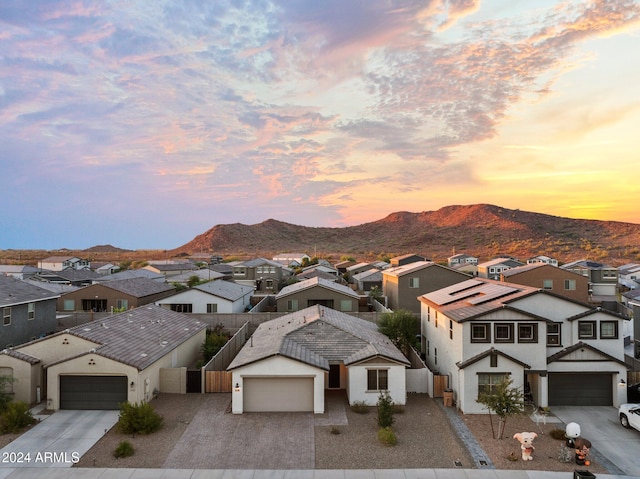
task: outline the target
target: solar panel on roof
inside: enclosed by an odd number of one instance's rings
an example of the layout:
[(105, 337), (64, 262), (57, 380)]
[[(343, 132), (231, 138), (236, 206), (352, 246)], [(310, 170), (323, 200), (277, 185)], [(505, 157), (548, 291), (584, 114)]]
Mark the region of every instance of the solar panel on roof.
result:
[(472, 279), (471, 280), (467, 280), (436, 291), (427, 295), (428, 298), (435, 303), (442, 306), (461, 299), (477, 294), (476, 287), (484, 283), (480, 281)]
[(493, 285), (483, 290), (483, 294), (474, 298), (469, 299), (468, 303), (472, 305), (477, 305), (482, 304), (515, 292), (519, 291), (519, 289), (511, 287), (500, 285)]

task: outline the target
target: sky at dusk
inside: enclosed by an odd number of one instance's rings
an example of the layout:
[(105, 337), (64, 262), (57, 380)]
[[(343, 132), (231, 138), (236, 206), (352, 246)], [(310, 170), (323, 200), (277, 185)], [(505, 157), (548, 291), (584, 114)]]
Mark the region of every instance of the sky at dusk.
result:
[(560, 216), (640, 223), (638, 170), (640, 146), (640, 2), (627, 0), (560, 1), (466, 0), (410, 0), (106, 1), (1, 0), (0, 5), (0, 172), (3, 200), (0, 209), (0, 249), (84, 248), (107, 243), (127, 249), (168, 249), (178, 247), (218, 223), (255, 224), (270, 218), (301, 225), (342, 227), (378, 220), (395, 211), (432, 211), (448, 205), (485, 203)]

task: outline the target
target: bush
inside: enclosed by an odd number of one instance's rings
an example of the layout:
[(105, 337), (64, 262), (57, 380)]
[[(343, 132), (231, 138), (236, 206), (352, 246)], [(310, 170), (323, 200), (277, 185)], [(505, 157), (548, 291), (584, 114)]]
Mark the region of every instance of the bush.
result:
[(565, 440), (566, 438), (565, 431), (562, 429), (556, 428), (552, 430), (551, 430), (549, 434), (553, 439), (558, 440)]
[(117, 458), (133, 456), (134, 452), (134, 447), (130, 442), (126, 441), (121, 441), (118, 445), (113, 454)]
[(330, 427), (330, 433), (334, 435), (338, 435), (341, 434), (339, 427), (334, 425)]
[(0, 416), (0, 433), (14, 433), (18, 432), (22, 429), (37, 422), (31, 412), (27, 403), (22, 401), (18, 401), (16, 402), (11, 402), (7, 404), (4, 411)]
[(397, 438), (393, 430), (389, 427), (383, 427), (378, 430), (378, 440), (383, 444), (389, 446), (393, 446), (397, 444)]
[(149, 403), (140, 403), (142, 404), (124, 402), (120, 404), (120, 413), (118, 423), (118, 427), (121, 432), (127, 434), (142, 434), (144, 435), (152, 433), (160, 429), (163, 425), (163, 417), (157, 413)]
[(359, 414), (366, 414), (369, 412), (370, 408), (364, 401), (354, 401), (352, 405), (351, 406), (351, 410), (356, 413)]
[(378, 421), (378, 425), (382, 428), (392, 427), (394, 420), (393, 413), (394, 415), (394, 404), (387, 392), (385, 392), (380, 394), (377, 404)]

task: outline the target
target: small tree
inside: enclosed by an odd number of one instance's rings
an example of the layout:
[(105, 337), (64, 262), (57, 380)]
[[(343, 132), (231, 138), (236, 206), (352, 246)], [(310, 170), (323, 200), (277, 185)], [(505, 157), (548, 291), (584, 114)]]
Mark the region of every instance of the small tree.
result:
[(382, 303), (383, 294), (381, 290), (378, 286), (372, 286), (369, 292), (369, 296), (371, 304), (375, 301)]
[[(519, 388), (511, 387), (512, 381), (507, 376), (489, 393), (480, 394), (477, 401), (485, 406), (489, 411), (492, 434), (495, 439), (502, 439), (504, 433), (507, 417), (524, 413), (524, 401), (522, 392)], [(497, 435), (494, 429), (491, 414), (492, 410), (499, 418)]]
[(208, 328), (205, 340), (201, 347), (201, 351), (203, 355), (204, 363), (208, 363), (222, 348), (229, 340), (228, 336), (223, 332), (222, 327), (219, 325), (212, 330)]
[(11, 386), (14, 381), (16, 380), (12, 377), (7, 375), (0, 375), (0, 414), (7, 409), (7, 405), (12, 401)]
[(379, 331), (389, 337), (393, 344), (401, 350), (407, 356), (411, 348), (416, 343), (416, 337), (420, 330), (420, 323), (417, 317), (409, 311), (400, 309), (392, 313), (384, 313), (381, 317), (378, 326)]
[(377, 403), (378, 425), (382, 428), (390, 428), (392, 425), (395, 419), (393, 416), (394, 412), (394, 404), (392, 400), (387, 391), (385, 391), (380, 393), (379, 398)]

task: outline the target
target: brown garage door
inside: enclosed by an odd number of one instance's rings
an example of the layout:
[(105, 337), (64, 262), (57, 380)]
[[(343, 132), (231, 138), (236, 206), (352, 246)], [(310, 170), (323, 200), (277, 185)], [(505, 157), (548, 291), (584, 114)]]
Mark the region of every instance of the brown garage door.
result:
[(602, 406), (609, 406), (613, 405), (612, 377), (611, 373), (549, 373), (549, 405)]
[(128, 400), (127, 376), (78, 376), (60, 375), (60, 408), (65, 409), (88, 410), (115, 410), (119, 409), (119, 404)]
[(248, 378), (244, 377), (243, 382), (243, 412), (314, 412), (314, 390), (313, 377), (258, 377)]

